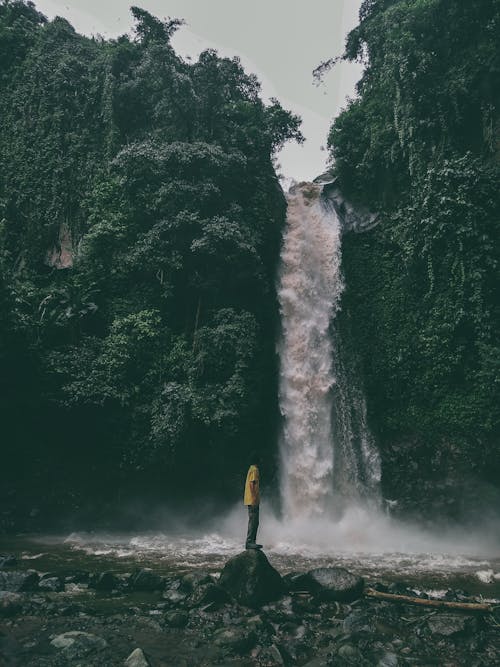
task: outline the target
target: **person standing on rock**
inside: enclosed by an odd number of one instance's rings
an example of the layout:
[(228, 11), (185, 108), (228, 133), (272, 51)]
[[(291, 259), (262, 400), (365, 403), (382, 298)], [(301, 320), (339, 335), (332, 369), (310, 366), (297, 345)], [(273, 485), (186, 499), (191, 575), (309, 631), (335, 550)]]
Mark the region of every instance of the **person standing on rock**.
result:
[(250, 466), (247, 473), (244, 494), (244, 503), (248, 508), (248, 526), (245, 549), (261, 549), (262, 545), (256, 543), (256, 539), (259, 522), (260, 488), (259, 487), (259, 467), (260, 461), (257, 454), (253, 452), (250, 458)]

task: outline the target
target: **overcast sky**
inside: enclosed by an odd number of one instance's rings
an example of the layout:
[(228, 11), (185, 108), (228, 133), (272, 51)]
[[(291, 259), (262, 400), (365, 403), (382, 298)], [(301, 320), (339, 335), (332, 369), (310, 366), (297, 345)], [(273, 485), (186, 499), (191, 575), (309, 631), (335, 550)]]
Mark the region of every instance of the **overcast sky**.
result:
[(185, 19), (187, 25), (179, 30), (173, 40), (173, 45), (181, 56), (195, 59), (204, 48), (216, 48), (222, 56), (239, 56), (245, 69), (256, 74), (261, 82), (264, 98), (277, 97), (283, 106), (299, 114), (303, 120), (302, 130), (307, 140), (303, 147), (292, 144), (284, 148), (279, 157), (282, 173), (297, 180), (310, 180), (325, 170), (327, 153), (324, 149), (331, 120), (345, 104), (347, 97), (354, 95), (354, 86), (361, 73), (358, 64), (340, 64), (326, 77), (322, 86), (314, 86), (312, 71), (320, 62), (342, 52), (346, 34), (356, 23), (361, 0), (264, 0), (140, 0), (35, 0), (36, 7), (50, 19), (57, 15), (67, 18), (78, 32), (113, 37), (131, 31), (132, 23), (129, 6), (136, 4), (162, 19), (168, 17)]

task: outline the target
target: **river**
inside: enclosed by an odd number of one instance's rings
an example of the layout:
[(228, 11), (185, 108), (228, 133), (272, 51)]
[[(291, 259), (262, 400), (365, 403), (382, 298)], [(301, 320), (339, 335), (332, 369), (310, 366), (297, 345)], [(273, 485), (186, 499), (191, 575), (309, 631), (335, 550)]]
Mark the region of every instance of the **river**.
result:
[[(431, 531), (378, 514), (368, 514), (365, 509), (351, 508), (339, 521), (315, 520), (283, 522), (274, 517), (263, 505), (259, 538), (270, 561), (281, 574), (324, 566), (342, 566), (364, 577), (366, 581), (403, 582), (417, 590), (441, 597), (449, 589), (461, 589), (472, 595), (481, 595), (488, 599), (500, 598), (500, 552), (495, 538), (489, 539), (487, 530), (477, 531), (450, 528)], [(131, 572), (137, 566), (146, 566), (165, 574), (199, 570), (218, 573), (228, 559), (242, 551), (246, 517), (243, 508), (238, 507), (202, 529), (178, 525), (163, 531), (120, 533), (88, 532), (74, 532), (64, 535), (49, 535), (31, 534), (0, 537), (0, 553), (16, 555), (22, 568), (55, 573), (78, 569), (96, 572), (109, 570), (119, 573)]]

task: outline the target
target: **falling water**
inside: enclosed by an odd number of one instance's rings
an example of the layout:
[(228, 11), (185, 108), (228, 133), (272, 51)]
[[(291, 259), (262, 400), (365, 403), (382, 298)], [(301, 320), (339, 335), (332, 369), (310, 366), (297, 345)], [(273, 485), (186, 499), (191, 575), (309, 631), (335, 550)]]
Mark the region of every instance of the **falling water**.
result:
[(371, 494), (380, 479), (380, 464), (366, 425), (366, 412), (362, 395), (355, 386), (350, 387), (341, 356), (339, 339), (333, 333), (332, 323), (339, 308), (343, 285), (341, 270), (341, 227), (336, 213), (321, 203), (321, 185), (303, 183), (293, 187), (288, 196), (287, 224), (281, 258), (279, 297), (282, 320), (280, 393), (280, 406), (283, 417), (283, 431), (281, 439), (281, 486), (284, 513), (289, 518), (294, 518), (329, 515), (339, 504), (339, 498), (362, 497)]

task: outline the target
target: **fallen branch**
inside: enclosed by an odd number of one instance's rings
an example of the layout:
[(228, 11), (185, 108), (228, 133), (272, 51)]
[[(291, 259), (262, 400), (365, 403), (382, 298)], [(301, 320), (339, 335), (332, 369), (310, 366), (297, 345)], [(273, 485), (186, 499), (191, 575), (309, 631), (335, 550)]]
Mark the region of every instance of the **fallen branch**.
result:
[(388, 601), (412, 604), (428, 607), (450, 609), (469, 611), (492, 612), (492, 606), (485, 603), (474, 603), (452, 602), (440, 600), (434, 600), (408, 596), (404, 595), (399, 595), (380, 592), (372, 589), (365, 589), (365, 596)]

